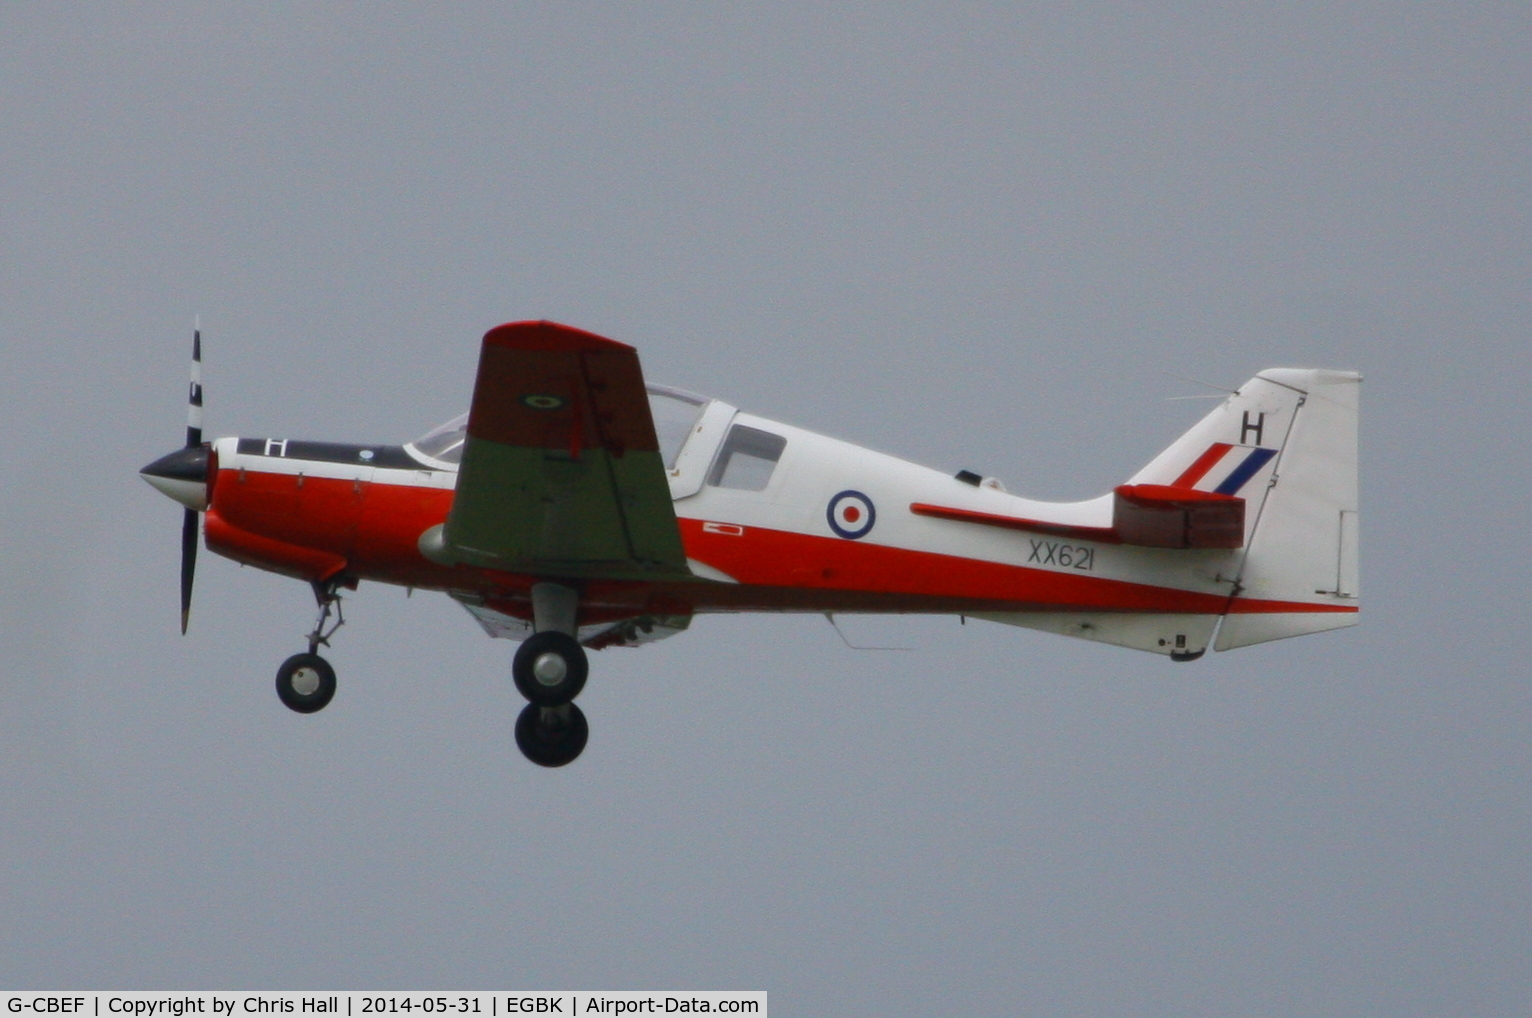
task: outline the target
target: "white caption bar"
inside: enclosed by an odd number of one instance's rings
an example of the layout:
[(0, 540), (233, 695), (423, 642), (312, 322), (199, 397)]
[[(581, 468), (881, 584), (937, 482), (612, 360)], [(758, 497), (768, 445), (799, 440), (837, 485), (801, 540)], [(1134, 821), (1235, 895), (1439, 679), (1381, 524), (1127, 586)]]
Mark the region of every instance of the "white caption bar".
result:
[(343, 1018), (447, 1016), (482, 1016), (486, 1018), (535, 1014), (550, 1018), (569, 1016), (606, 1016), (692, 1014), (768, 1015), (767, 991), (565, 991), (383, 992), (263, 992), (241, 991), (197, 992), (3, 992), (4, 1016), (60, 1018), (184, 1018), (192, 1015), (249, 1018), (256, 1016)]

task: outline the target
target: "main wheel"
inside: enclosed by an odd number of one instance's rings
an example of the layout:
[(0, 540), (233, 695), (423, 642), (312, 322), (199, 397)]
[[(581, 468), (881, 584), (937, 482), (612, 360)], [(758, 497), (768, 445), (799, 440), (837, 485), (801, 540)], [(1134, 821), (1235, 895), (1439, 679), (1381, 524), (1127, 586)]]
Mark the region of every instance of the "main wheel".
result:
[(326, 660), (316, 654), (302, 653), (289, 657), (279, 669), (276, 678), (276, 691), (284, 705), (296, 712), (307, 714), (317, 712), (327, 706), (335, 694), (337, 685), (334, 670)]
[(557, 707), (544, 707), (529, 703), (521, 712), (515, 726), (515, 736), (518, 747), (528, 760), (543, 767), (561, 767), (575, 760), (585, 748), (589, 733), (587, 720), (578, 706), (572, 703)]
[(569, 635), (554, 631), (542, 631), (523, 641), (513, 660), (513, 678), (519, 691), (531, 704), (547, 707), (570, 703), (582, 690), (588, 674), (588, 663), (584, 649)]

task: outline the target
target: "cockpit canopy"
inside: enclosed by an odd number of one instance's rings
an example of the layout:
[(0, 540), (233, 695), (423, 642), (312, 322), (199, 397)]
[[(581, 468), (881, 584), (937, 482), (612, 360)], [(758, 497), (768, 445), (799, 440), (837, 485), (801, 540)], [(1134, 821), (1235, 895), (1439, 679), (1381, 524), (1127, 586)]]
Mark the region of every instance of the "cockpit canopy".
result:
[[(710, 399), (678, 388), (650, 384), (647, 388), (650, 408), (666, 470), (673, 469), (682, 447)], [(440, 425), (404, 447), (411, 456), (432, 469), (456, 471), (460, 465), (469, 414), (463, 413)]]
[(681, 389), (658, 385), (647, 385), (646, 389), (661, 454), (666, 470), (674, 468), (681, 449), (710, 399)]
[(469, 415), (465, 412), (434, 428), (419, 438), (405, 446), (406, 452), (427, 465), (437, 469), (447, 469), (455, 471), (460, 463)]

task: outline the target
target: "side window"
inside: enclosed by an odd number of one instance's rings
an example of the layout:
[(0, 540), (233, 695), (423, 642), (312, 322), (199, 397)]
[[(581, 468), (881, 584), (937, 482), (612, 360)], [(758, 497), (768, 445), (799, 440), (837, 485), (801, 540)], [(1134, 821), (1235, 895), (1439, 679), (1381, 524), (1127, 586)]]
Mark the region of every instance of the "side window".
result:
[(786, 445), (786, 438), (742, 425), (733, 425), (708, 475), (708, 484), (720, 487), (757, 491), (765, 489)]

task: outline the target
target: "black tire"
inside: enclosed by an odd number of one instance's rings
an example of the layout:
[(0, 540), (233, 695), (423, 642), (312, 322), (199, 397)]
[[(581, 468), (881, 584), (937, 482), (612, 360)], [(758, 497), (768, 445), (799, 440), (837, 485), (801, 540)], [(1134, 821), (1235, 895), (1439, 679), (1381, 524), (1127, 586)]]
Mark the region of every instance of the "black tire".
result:
[(578, 758), (587, 744), (589, 733), (588, 722), (579, 707), (572, 703), (550, 708), (529, 703), (521, 712), (515, 726), (515, 736), (518, 747), (527, 759), (537, 765), (549, 768), (561, 767)]
[(513, 678), (519, 691), (533, 705), (552, 707), (570, 703), (583, 690), (588, 674), (588, 662), (584, 649), (569, 635), (554, 631), (543, 631), (535, 634), (523, 641), (513, 660)]
[(301, 653), (289, 657), (279, 668), (276, 678), (276, 691), (283, 704), (295, 712), (306, 714), (315, 713), (328, 705), (335, 694), (337, 686), (334, 670), (325, 659), (315, 654)]

